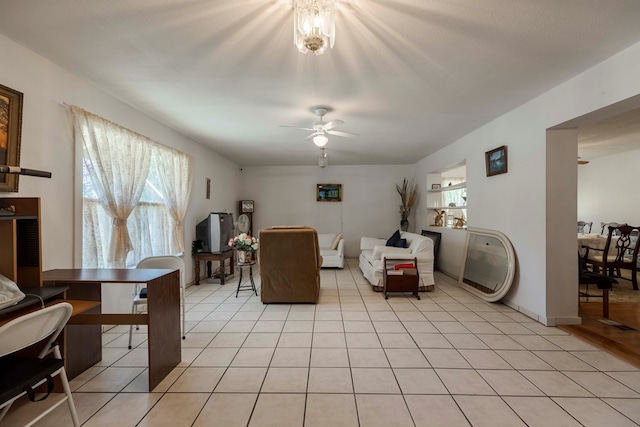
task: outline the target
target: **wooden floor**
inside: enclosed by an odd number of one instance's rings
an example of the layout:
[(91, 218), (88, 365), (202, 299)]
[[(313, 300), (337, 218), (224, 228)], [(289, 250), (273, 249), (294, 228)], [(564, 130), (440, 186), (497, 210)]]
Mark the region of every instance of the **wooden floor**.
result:
[(640, 367), (640, 302), (610, 302), (610, 308), (609, 319), (603, 319), (602, 314), (602, 304), (600, 299), (580, 303), (579, 314), (583, 321), (582, 325), (561, 326), (561, 328), (584, 339), (601, 348), (622, 358), (635, 366)]

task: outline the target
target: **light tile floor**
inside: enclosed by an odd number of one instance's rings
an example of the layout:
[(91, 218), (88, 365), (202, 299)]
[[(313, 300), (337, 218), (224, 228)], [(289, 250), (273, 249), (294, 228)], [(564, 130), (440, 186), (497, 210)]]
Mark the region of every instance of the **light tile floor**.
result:
[[(422, 294), (420, 302), (410, 295), (395, 294), (386, 301), (380, 293), (373, 292), (357, 267), (357, 260), (350, 260), (343, 270), (323, 270), (320, 301), (317, 305), (263, 304), (246, 290), (236, 299), (237, 278), (224, 286), (206, 282), (186, 289), (188, 337), (183, 341), (182, 362), (151, 394), (147, 391), (145, 329), (135, 334), (133, 351), (127, 350), (127, 327), (119, 326), (103, 334), (103, 362), (71, 381), (77, 408), (84, 426), (279, 426), (567, 426), (623, 426), (640, 424), (640, 370), (558, 329), (547, 328), (504, 305), (485, 303), (457, 287), (453, 279), (436, 273), (436, 291)], [(67, 426), (71, 422), (64, 404), (37, 426)], [(31, 415), (31, 404), (13, 409), (1, 426), (21, 425), (25, 414)]]

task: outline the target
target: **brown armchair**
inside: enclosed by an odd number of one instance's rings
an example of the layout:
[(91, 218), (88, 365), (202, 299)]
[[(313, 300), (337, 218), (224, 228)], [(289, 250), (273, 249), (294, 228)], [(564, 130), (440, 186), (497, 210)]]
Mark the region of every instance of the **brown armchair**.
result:
[(259, 235), (260, 247), (259, 256), (261, 283), (261, 302), (266, 303), (316, 303), (319, 297), (320, 283), (320, 269), (322, 262), (318, 241), (317, 231), (313, 227), (299, 226), (291, 226), (287, 227), (274, 227), (260, 230)]

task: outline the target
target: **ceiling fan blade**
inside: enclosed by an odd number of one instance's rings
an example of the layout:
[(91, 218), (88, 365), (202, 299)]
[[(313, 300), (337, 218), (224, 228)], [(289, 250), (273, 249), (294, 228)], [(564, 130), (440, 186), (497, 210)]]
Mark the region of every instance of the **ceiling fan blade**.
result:
[(321, 135), (324, 133), (322, 132), (315, 132), (309, 135), (305, 138), (304, 139), (304, 140), (308, 140), (311, 139), (316, 136)]
[(336, 127), (337, 126), (344, 124), (344, 121), (336, 119), (328, 122), (323, 125), (323, 128), (326, 130), (330, 130)]
[(353, 138), (354, 138), (360, 135), (352, 133), (347, 132), (337, 131), (330, 130), (326, 132), (328, 133), (328, 134), (337, 136)]
[(310, 131), (314, 131), (316, 129), (312, 128), (306, 128), (294, 126), (283, 125), (279, 125), (279, 127), (291, 128), (294, 129)]

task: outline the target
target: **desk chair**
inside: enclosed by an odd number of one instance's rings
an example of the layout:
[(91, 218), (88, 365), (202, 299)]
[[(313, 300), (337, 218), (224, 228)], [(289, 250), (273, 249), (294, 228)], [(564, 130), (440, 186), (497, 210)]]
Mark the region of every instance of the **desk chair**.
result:
[[(185, 268), (184, 261), (180, 258), (176, 256), (152, 256), (142, 260), (137, 264), (136, 268), (141, 269), (178, 269), (180, 278), (180, 293), (182, 323), (182, 337), (184, 340), (186, 336), (185, 323)], [(138, 313), (141, 305), (146, 305), (147, 301), (147, 289), (138, 287), (140, 285), (134, 285), (134, 297), (132, 303), (132, 313)], [(133, 325), (130, 325), (128, 349), (132, 349), (132, 333)], [(135, 329), (140, 329), (137, 325)]]
[[(74, 427), (80, 426), (71, 391), (61, 355), (58, 345), (55, 341), (72, 314), (72, 307), (69, 303), (63, 302), (22, 316), (12, 320), (0, 327), (0, 370), (2, 374), (0, 378), (0, 421), (5, 416), (14, 401), (26, 394), (32, 402), (43, 400), (53, 391), (53, 376), (59, 375), (65, 395), (64, 398), (45, 410), (25, 426), (31, 426), (60, 405), (66, 401), (68, 405)], [(38, 357), (15, 356), (11, 354), (44, 340), (49, 338)], [(35, 399), (34, 388), (47, 382), (47, 394), (39, 399)], [(44, 358), (53, 352), (54, 358)]]

